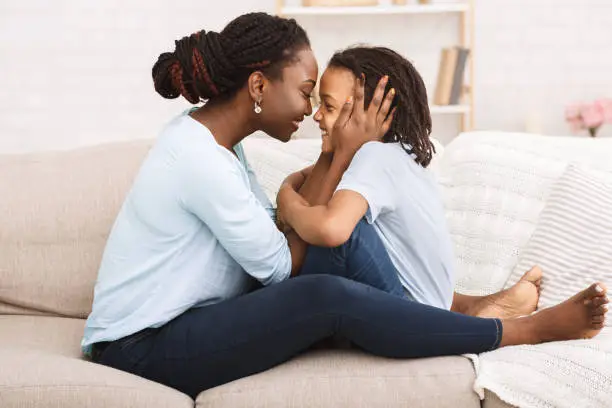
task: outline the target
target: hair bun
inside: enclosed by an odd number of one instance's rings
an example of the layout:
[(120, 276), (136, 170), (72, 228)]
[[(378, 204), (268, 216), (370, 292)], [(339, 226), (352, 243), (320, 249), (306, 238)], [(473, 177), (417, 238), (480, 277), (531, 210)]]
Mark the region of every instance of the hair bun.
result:
[(217, 61), (217, 65), (226, 61), (222, 53), (222, 48), (219, 34), (215, 32), (207, 32), (203, 30), (175, 41), (175, 52), (161, 54), (153, 68), (152, 73), (155, 89), (163, 98), (174, 99), (181, 95), (193, 104), (197, 103), (202, 99), (208, 99), (219, 94), (219, 90), (213, 79), (215, 73), (208, 68), (211, 60)]
[(174, 53), (167, 52), (160, 55), (157, 61), (153, 67), (152, 73), (154, 81), (155, 90), (163, 97), (167, 99), (175, 99), (181, 94), (179, 89), (173, 80), (173, 73), (171, 73), (171, 69), (177, 65), (178, 63)]

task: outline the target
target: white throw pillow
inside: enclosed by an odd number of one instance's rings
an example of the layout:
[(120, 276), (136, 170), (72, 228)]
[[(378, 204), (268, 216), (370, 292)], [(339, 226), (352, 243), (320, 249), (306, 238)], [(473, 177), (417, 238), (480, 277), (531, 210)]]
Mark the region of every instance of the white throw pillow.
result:
[(552, 189), (535, 230), (506, 286), (516, 283), (525, 271), (534, 265), (539, 265), (544, 272), (539, 308), (548, 307), (558, 304), (596, 281), (601, 281), (612, 287), (612, 174), (578, 167), (570, 165)]
[(446, 146), (444, 154), (436, 172), (441, 185), (449, 229), (453, 238), (458, 280), (455, 288), (461, 293), (476, 295), (490, 294), (502, 289), (517, 263), (521, 252), (532, 235), (551, 188), (570, 162), (576, 162), (603, 169), (612, 169), (612, 138), (597, 138), (561, 137), (503, 132), (469, 132), (461, 135)]
[(280, 142), (268, 136), (259, 138), (257, 137), (247, 137), (243, 142), (246, 156), (249, 164), (257, 176), (257, 178), (264, 191), (272, 203), (276, 204), (276, 195), (284, 178), (290, 174), (300, 170), (314, 163), (317, 159), (321, 151), (321, 139), (310, 139), (306, 138), (293, 140), (287, 143)]

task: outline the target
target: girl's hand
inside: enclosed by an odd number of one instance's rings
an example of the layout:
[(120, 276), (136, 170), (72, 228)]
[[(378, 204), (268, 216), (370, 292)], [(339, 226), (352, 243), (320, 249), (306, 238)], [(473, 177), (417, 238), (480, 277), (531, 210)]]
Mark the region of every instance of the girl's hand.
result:
[(363, 144), (372, 141), (380, 141), (390, 128), (396, 108), (389, 112), (395, 93), (393, 88), (384, 96), (385, 88), (388, 81), (387, 75), (381, 78), (375, 91), (371, 102), (366, 111), (364, 104), (364, 97), (365, 77), (357, 81), (354, 97), (350, 97), (344, 105), (333, 129), (333, 134), (336, 141), (338, 151), (352, 157)]

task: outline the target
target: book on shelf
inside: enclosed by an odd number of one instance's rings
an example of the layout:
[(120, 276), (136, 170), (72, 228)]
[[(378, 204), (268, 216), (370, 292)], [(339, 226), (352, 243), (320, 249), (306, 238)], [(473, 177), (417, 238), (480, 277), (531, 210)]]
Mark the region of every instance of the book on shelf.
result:
[(465, 68), (467, 63), (467, 59), (469, 55), (469, 49), (458, 46), (447, 48), (442, 48), (434, 100), (434, 105), (460, 105), (464, 86)]

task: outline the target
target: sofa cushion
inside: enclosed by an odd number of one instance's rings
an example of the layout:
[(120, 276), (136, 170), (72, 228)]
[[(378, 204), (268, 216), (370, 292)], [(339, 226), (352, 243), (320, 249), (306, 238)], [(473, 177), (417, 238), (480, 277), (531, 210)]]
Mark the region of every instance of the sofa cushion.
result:
[(0, 407), (80, 407), (193, 407), (193, 401), (187, 396), (174, 390), (136, 376), (81, 359), (80, 342), (83, 332), (84, 320), (80, 319), (34, 316), (0, 316), (0, 361), (2, 365), (0, 372)]
[(165, 407), (170, 408), (193, 407), (193, 401), (186, 395), (169, 388), (133, 375), (90, 362), (47, 352), (17, 348), (0, 347), (0, 358), (3, 368), (0, 372), (0, 407), (55, 408), (90, 408), (123, 407), (128, 408), (143, 407)]
[(480, 401), (472, 389), (475, 376), (473, 366), (466, 358), (457, 356), (409, 360), (395, 360), (382, 358), (351, 350), (320, 350), (307, 353), (265, 372), (202, 392), (196, 399), (196, 407), (239, 408), (262, 406), (269, 408), (326, 407), (341, 408), (408, 407), (466, 407), (480, 407)]
[(17, 348), (39, 351), (75, 358), (81, 358), (81, 349), (80, 344), (83, 334), (85, 319), (36, 316), (5, 315), (0, 317), (0, 349)]
[(151, 144), (151, 140), (111, 144), (65, 152), (52, 152), (18, 155), (0, 156), (0, 268), (0, 313), (51, 314), (85, 318), (90, 311), (95, 280), (106, 239), (119, 209), (137, 171)]
[(581, 163), (605, 170), (612, 170), (612, 138), (593, 139), (589, 138), (544, 136), (529, 134), (498, 132), (470, 132), (463, 134), (447, 145), (437, 172), (442, 189), (448, 224), (453, 239), (458, 277), (456, 289), (463, 293), (476, 295), (493, 293), (503, 288), (522, 251), (534, 230), (551, 188), (570, 162)]

